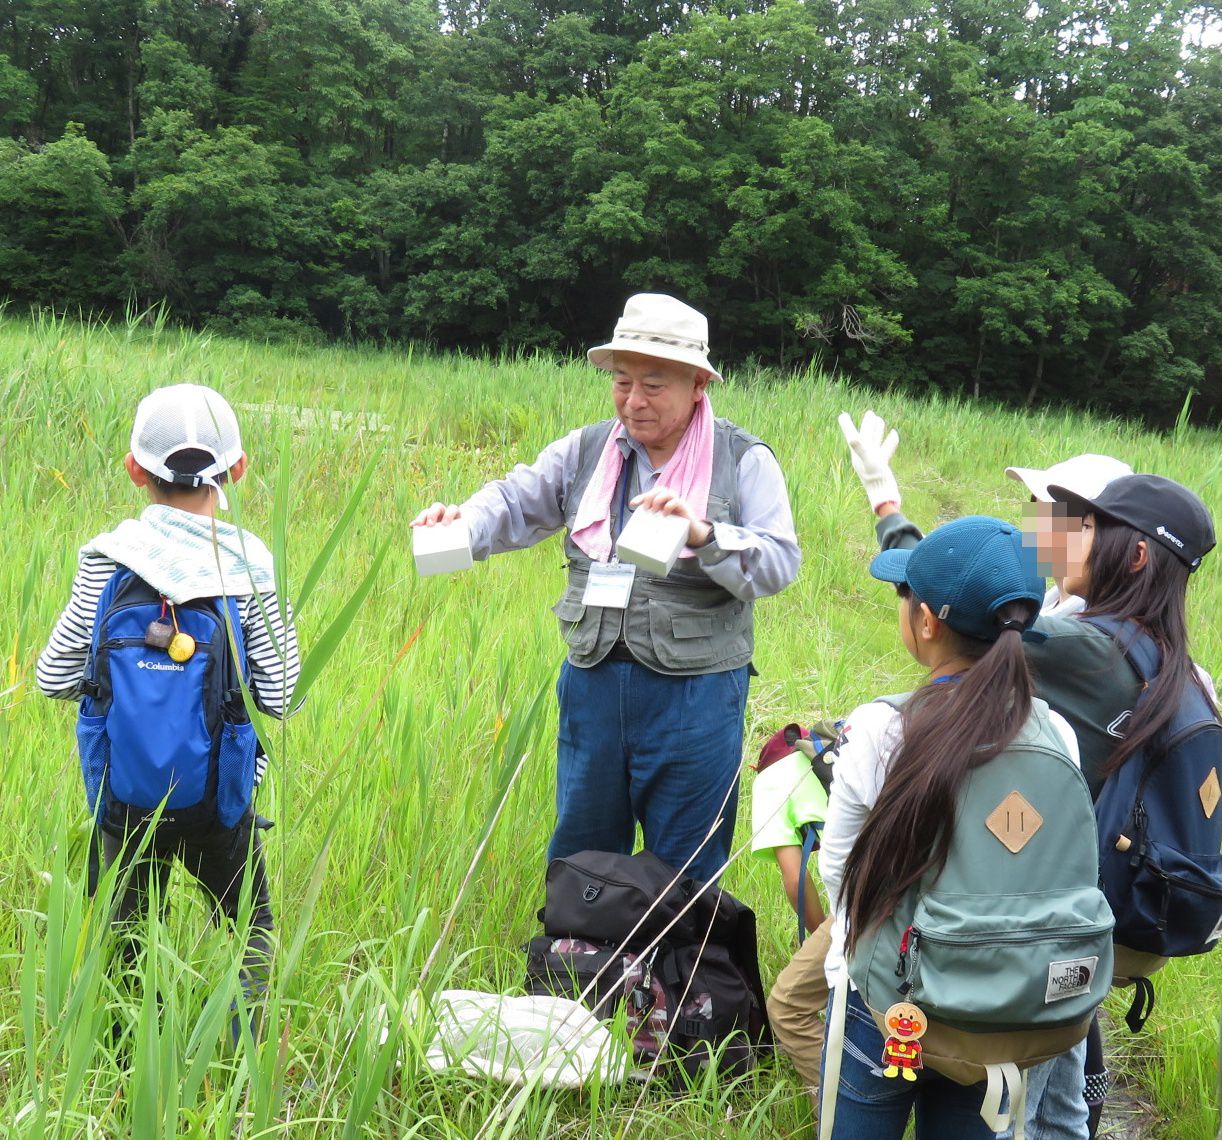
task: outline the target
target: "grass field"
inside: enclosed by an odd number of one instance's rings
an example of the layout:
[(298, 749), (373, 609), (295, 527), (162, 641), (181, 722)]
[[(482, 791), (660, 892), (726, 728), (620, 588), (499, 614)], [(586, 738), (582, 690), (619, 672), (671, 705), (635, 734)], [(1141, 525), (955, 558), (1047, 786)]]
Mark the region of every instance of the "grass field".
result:
[[(450, 984), (512, 992), (521, 983), (523, 943), (536, 932), (553, 785), (554, 682), (562, 647), (549, 607), (563, 587), (563, 555), (557, 540), (452, 577), (416, 579), (406, 521), (432, 499), (456, 501), (570, 428), (608, 414), (607, 383), (588, 368), (543, 360), (477, 361), (377, 352), (272, 348), (177, 333), (154, 325), (97, 327), (0, 319), (0, 514), (7, 537), (0, 572), (0, 637), (7, 675), (0, 681), (0, 830), (0, 1119), (3, 1135), (85, 1137), (438, 1137), (799, 1136), (810, 1126), (804, 1095), (783, 1059), (730, 1088), (711, 1080), (681, 1098), (635, 1087), (514, 1098), (495, 1086), (423, 1066), (422, 1027), (404, 1018), (382, 1043), (374, 1010)], [(104, 926), (82, 898), (86, 822), (69, 707), (43, 699), (33, 687), (34, 660), (66, 596), (80, 543), (143, 506), (120, 467), (137, 399), (155, 386), (188, 380), (214, 385), (240, 406), (252, 472), (232, 493), (240, 520), (281, 552), (312, 680), (303, 712), (269, 731), (274, 763), (259, 809), (277, 822), (267, 846), (281, 944), (261, 1043), (229, 1048), (227, 1027), (240, 953), (190, 888), (179, 891), (167, 923), (152, 928), (143, 988), (116, 983), (106, 969)], [(1218, 435), (1187, 428), (1159, 437), (1131, 425), (1053, 411), (1024, 415), (984, 405), (871, 393), (812, 374), (784, 381), (734, 376), (714, 393), (715, 409), (771, 442), (786, 471), (805, 561), (797, 584), (757, 608), (758, 670), (748, 710), (749, 752), (785, 721), (844, 712), (862, 699), (911, 686), (918, 678), (895, 633), (893, 594), (864, 574), (875, 536), (835, 421), (837, 412), (878, 409), (903, 435), (896, 462), (907, 514), (926, 525), (971, 511), (1019, 517), (1021, 489), (1001, 475), (1007, 463), (1044, 464), (1084, 450), (1107, 452), (1181, 479), (1221, 506), (1222, 452)], [(1201, 1140), (1214, 1134), (1222, 957), (1172, 964), (1158, 977), (1159, 1007), (1142, 1038), (1116, 1037), (1124, 1064), (1147, 1085), (1168, 1140)], [(724, 881), (760, 913), (762, 969), (770, 981), (792, 950), (792, 926), (773, 867), (743, 855)], [(1194, 579), (1190, 595), (1196, 657), (1215, 674), (1222, 670), (1222, 561), (1215, 555)], [(376, 464), (336, 549), (327, 550), (363, 469)], [(502, 798), (505, 804), (481, 858), (472, 859)]]

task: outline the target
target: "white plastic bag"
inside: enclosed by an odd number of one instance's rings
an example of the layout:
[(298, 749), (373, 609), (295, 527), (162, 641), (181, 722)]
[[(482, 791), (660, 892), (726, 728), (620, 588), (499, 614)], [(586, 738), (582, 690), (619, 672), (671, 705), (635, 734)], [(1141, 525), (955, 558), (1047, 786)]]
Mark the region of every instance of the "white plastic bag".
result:
[(577, 1088), (596, 1078), (605, 1083), (622, 1083), (630, 1066), (627, 1050), (585, 1006), (565, 998), (547, 995), (513, 997), (470, 990), (442, 990), (432, 1005), (438, 1029), (424, 1056), (430, 1067), (438, 1071), (457, 1066), (468, 1073), (516, 1085), (531, 1083), (543, 1086)]

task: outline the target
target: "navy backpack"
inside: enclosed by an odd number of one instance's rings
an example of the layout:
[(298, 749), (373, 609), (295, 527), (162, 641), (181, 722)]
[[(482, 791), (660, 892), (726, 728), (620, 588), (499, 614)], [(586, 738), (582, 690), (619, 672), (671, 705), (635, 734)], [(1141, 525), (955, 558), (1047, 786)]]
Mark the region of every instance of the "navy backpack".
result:
[[(1096, 802), (1100, 849), (1100, 871), (1104, 892), (1115, 916), (1116, 976), (1122, 984), (1134, 983), (1138, 991), (1126, 1020), (1135, 1032), (1153, 1010), (1153, 987), (1147, 978), (1169, 958), (1201, 954), (1215, 948), (1222, 935), (1222, 725), (1203, 693), (1194, 685), (1188, 685), (1169, 723), (1152, 743), (1135, 753), (1106, 780)], [(1142, 705), (1160, 668), (1160, 654), (1154, 642), (1133, 623), (1102, 617), (1082, 618), (1114, 639), (1145, 686), (1136, 706)]]
[[(158, 826), (187, 831), (234, 827), (247, 812), (253, 794), (257, 737), (243, 701), (242, 683), (250, 677), (236, 599), (199, 599), (173, 607), (155, 590), (127, 568), (119, 568), (107, 583), (99, 600), (77, 724), (78, 746), (89, 809), (99, 823), (120, 829), (145, 821), (164, 803)], [(151, 622), (172, 620), (177, 629), (194, 639), (194, 651), (182, 661), (145, 638)]]

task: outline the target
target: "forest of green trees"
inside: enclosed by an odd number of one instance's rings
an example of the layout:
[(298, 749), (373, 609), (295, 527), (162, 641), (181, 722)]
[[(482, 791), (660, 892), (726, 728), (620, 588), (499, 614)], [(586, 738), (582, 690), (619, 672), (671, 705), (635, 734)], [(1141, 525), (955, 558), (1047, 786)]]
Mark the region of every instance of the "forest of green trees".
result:
[(1030, 403), (1066, 399), (1168, 423), (1195, 390), (1194, 416), (1222, 420), (1222, 55), (1218, 7), (1164, 0), (980, 0), (393, 0), (0, 0), (0, 298), (95, 314), (167, 303), (175, 319), (243, 335), (421, 342), (445, 348), (571, 350), (606, 336), (628, 293), (649, 288), (676, 293), (710, 314), (716, 360), (789, 369), (816, 362), (863, 380)]

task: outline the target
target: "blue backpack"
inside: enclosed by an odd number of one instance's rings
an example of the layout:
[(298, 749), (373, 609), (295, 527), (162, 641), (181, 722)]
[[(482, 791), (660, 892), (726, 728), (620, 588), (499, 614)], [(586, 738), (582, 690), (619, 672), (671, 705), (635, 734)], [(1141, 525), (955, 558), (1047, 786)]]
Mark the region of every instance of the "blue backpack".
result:
[[(1217, 946), (1222, 932), (1222, 725), (1202, 692), (1192, 685), (1187, 687), (1170, 722), (1152, 743), (1134, 754), (1106, 780), (1096, 802), (1102, 886), (1116, 919), (1117, 979), (1138, 989), (1126, 1020), (1136, 1032), (1153, 1010), (1153, 987), (1147, 978), (1169, 958), (1205, 953)], [(1114, 639), (1145, 686), (1135, 706), (1140, 708), (1160, 670), (1160, 653), (1152, 639), (1132, 623), (1104, 617), (1082, 618)], [(1123, 736), (1123, 724), (1112, 730)]]
[[(78, 745), (88, 804), (94, 819), (120, 829), (148, 818), (164, 803), (159, 826), (188, 831), (234, 827), (247, 811), (253, 794), (257, 738), (243, 701), (242, 682), (250, 677), (236, 600), (200, 599), (171, 607), (159, 593), (128, 569), (119, 568), (107, 583), (99, 599), (77, 723)], [(194, 652), (181, 661), (148, 640), (150, 623), (172, 620), (176, 629), (194, 639)], [(230, 630), (237, 653), (231, 651)]]

